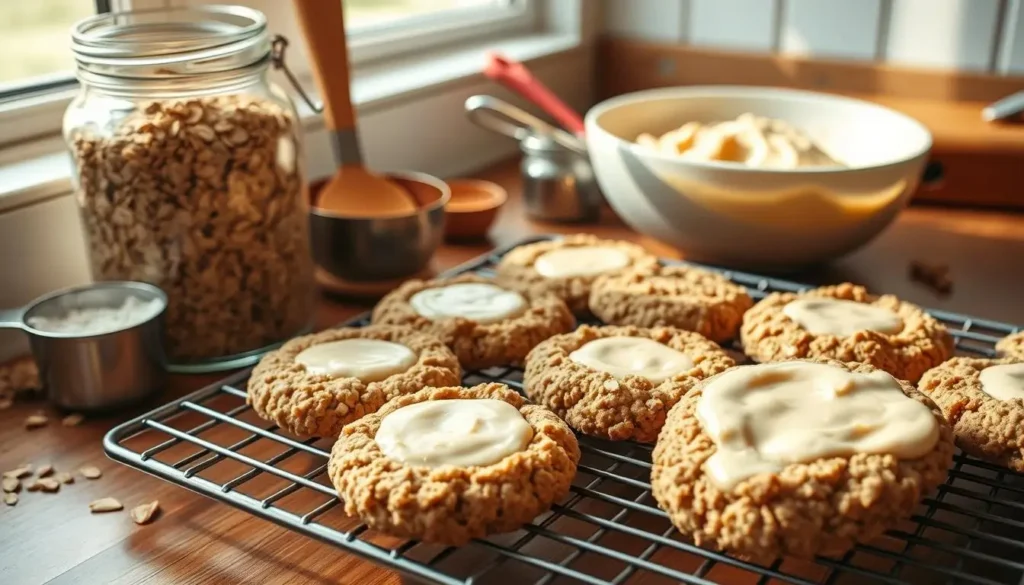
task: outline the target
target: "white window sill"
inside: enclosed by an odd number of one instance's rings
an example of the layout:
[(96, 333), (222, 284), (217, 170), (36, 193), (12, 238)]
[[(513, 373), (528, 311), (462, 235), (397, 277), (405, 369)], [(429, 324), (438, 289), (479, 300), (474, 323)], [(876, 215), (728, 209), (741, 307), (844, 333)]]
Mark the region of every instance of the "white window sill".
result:
[[(481, 72), (486, 52), (499, 51), (512, 58), (525, 62), (569, 52), (580, 47), (580, 37), (574, 34), (534, 34), (491, 42), (485, 45), (467, 46), (389, 61), (385, 64), (359, 68), (353, 81), (353, 101), (362, 116), (419, 99), (460, 83), (483, 80)], [(0, 165), (0, 214), (67, 194), (70, 190), (71, 164), (60, 137), (52, 136), (28, 145), (19, 145), (13, 156), (2, 156), (7, 162)], [(295, 98), (306, 131), (315, 131), (322, 128), (322, 118), (299, 99)], [(302, 79), (304, 89), (315, 96), (312, 79)], [(417, 132), (417, 128), (408, 128), (409, 132)]]

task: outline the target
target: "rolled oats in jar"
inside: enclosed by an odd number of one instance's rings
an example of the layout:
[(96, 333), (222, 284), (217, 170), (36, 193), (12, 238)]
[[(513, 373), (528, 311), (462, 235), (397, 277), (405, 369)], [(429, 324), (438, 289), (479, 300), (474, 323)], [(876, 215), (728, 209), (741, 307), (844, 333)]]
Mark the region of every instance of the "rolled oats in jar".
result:
[(300, 163), (300, 129), (293, 105), (283, 93), (266, 79), (271, 50), (264, 16), (257, 11), (241, 7), (213, 6), (98, 15), (75, 26), (74, 41), (81, 91), (65, 113), (64, 133), (74, 162), (76, 192), (94, 277), (98, 280), (141, 280), (160, 286), (169, 296), (165, 325), (168, 356), (177, 364), (212, 369), (242, 365), (270, 346), (309, 329), (314, 291), (305, 184)]

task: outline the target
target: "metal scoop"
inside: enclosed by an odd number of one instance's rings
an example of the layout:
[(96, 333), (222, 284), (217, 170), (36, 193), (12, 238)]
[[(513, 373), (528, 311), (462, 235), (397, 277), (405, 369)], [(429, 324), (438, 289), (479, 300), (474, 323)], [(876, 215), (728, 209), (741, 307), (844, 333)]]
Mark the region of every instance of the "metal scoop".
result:
[[(57, 291), (38, 298), (19, 308), (0, 310), (0, 329), (20, 329), (28, 335), (31, 347), (48, 399), (58, 407), (84, 411), (95, 411), (139, 402), (162, 389), (165, 378), (162, 319), (167, 307), (167, 297), (160, 288), (145, 283), (128, 281), (111, 281)], [(74, 310), (120, 308), (130, 297), (145, 302), (157, 302), (160, 309), (141, 322), (100, 332), (81, 334), (32, 326), (40, 319), (59, 320)]]

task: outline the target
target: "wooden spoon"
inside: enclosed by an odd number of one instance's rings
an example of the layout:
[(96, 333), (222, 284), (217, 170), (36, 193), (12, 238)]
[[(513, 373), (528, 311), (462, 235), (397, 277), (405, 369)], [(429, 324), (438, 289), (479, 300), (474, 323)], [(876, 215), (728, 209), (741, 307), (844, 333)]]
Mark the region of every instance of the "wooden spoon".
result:
[(310, 51), (314, 74), (322, 94), (325, 124), (331, 133), (340, 167), (337, 172), (324, 187), (315, 204), (318, 208), (349, 216), (374, 217), (412, 214), (418, 209), (410, 194), (398, 184), (365, 168), (359, 142), (354, 109), (351, 102), (349, 70), (342, 4), (341, 0), (294, 0), (299, 21)]

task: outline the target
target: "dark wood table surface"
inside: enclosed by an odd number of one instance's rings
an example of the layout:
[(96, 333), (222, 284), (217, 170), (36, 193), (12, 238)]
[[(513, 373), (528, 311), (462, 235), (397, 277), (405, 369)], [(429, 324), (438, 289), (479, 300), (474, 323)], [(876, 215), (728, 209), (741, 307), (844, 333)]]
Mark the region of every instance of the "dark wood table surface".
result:
[[(168, 389), (149, 406), (89, 421), (77, 427), (61, 427), (58, 414), (39, 402), (20, 402), (0, 413), (0, 470), (11, 470), (21, 463), (50, 464), (68, 472), (88, 463), (101, 467), (104, 477), (93, 481), (79, 479), (56, 494), (23, 493), (17, 507), (0, 506), (0, 583), (9, 585), (119, 583), (337, 583), (373, 585), (402, 582), (399, 575), (323, 544), (111, 461), (102, 454), (101, 437), (118, 422), (212, 382), (222, 376), (174, 377)], [(927, 207), (911, 207), (883, 234), (861, 250), (822, 269), (788, 276), (796, 280), (825, 283), (849, 280), (925, 305), (1024, 325), (1024, 214)], [(442, 270), (533, 233), (582, 231), (640, 242), (661, 256), (678, 257), (676, 252), (631, 231), (609, 214), (599, 225), (574, 226), (533, 222), (526, 219), (518, 194), (517, 166), (508, 162), (480, 175), (507, 186), (511, 195), (486, 243), (442, 246), (434, 260), (434, 269)], [(948, 265), (955, 283), (953, 293), (943, 298), (908, 279), (908, 264), (912, 259)], [(362, 312), (368, 306), (324, 297), (318, 307), (317, 325), (323, 328)], [(163, 510), (154, 523), (139, 527), (128, 518), (128, 508), (156, 499)], [(116, 497), (127, 507), (123, 512), (100, 515), (89, 514), (88, 502), (106, 496)], [(31, 431), (23, 427), (24, 418), (41, 409), (51, 414), (50, 425)]]

